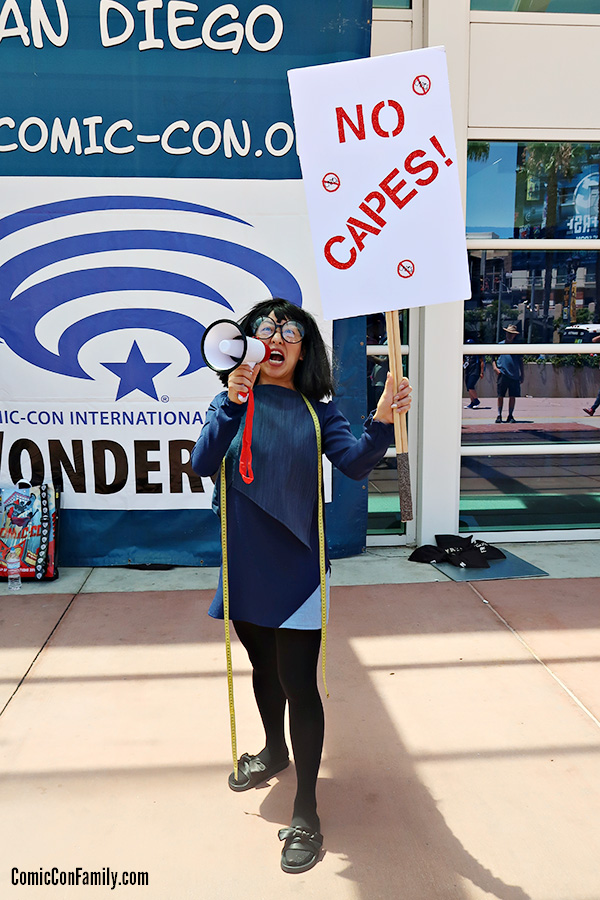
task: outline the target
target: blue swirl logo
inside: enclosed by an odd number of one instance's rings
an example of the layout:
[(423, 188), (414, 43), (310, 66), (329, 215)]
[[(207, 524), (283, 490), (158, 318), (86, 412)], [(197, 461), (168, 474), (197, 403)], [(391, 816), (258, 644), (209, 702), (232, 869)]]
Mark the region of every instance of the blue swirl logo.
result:
[[(37, 367), (72, 378), (94, 380), (80, 365), (79, 354), (85, 344), (96, 336), (125, 329), (147, 329), (171, 335), (185, 347), (189, 355), (189, 363), (179, 377), (190, 375), (205, 366), (199, 347), (205, 327), (198, 319), (170, 308), (168, 295), (173, 293), (212, 302), (233, 312), (233, 307), (219, 291), (195, 277), (144, 265), (119, 265), (117, 251), (171, 251), (222, 262), (258, 278), (264, 285), (268, 296), (282, 296), (299, 305), (303, 304), (300, 287), (290, 272), (274, 260), (246, 246), (205, 234), (139, 228), (135, 229), (96, 231), (51, 240), (14, 255), (0, 266), (0, 336), (15, 354)], [(0, 219), (0, 240), (43, 222), (99, 211), (159, 211), (195, 213), (233, 222), (252, 228), (250, 224), (223, 211), (200, 205), (166, 198), (135, 196), (101, 196), (71, 199), (29, 208)], [(122, 307), (93, 312), (66, 326), (60, 335), (56, 353), (43, 343), (43, 316), (71, 301), (116, 291), (121, 294), (131, 291), (158, 291), (165, 295), (164, 308)], [(173, 361), (147, 362), (134, 338), (128, 357), (121, 362), (103, 362), (103, 366), (119, 378), (116, 401), (137, 389), (157, 400), (154, 378)], [(109, 252), (109, 264), (90, 265), (90, 256)], [(79, 257), (87, 257), (84, 268), (76, 269)], [(60, 273), (52, 273), (51, 266), (61, 263)], [(71, 261), (73, 271), (64, 271)]]

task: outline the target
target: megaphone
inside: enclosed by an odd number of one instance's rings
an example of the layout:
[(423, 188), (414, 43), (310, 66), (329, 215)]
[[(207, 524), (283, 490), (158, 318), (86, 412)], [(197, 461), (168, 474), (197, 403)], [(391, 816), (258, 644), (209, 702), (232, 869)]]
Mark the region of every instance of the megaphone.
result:
[[(201, 342), (201, 353), (207, 365), (213, 370), (220, 374), (228, 374), (244, 363), (253, 366), (270, 358), (270, 348), (260, 340), (247, 336), (236, 321), (221, 319), (214, 322), (205, 330)], [(239, 399), (243, 401), (247, 400), (247, 394), (238, 394)]]
[(223, 319), (214, 322), (205, 330), (201, 343), (201, 352), (207, 366), (220, 374), (228, 374), (243, 364), (254, 365), (260, 363), (269, 358), (271, 349), (264, 343), (256, 338), (248, 337), (237, 323), (231, 320)]
[[(201, 353), (207, 365), (219, 374), (228, 374), (244, 363), (253, 366), (270, 358), (270, 348), (260, 340), (247, 336), (235, 321), (224, 319), (213, 322), (205, 331), (201, 341)], [(248, 394), (238, 394), (238, 400), (248, 402), (239, 462), (239, 471), (244, 482), (250, 484), (253, 480), (251, 443), (254, 407), (254, 397), (252, 391)]]

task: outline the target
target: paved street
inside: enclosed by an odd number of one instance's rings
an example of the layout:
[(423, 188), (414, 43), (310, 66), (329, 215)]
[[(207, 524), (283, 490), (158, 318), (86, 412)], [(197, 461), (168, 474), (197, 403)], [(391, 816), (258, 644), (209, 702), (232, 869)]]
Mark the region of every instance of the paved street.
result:
[[(263, 788), (235, 795), (225, 785), (231, 765), (222, 625), (205, 615), (217, 570), (146, 572), (127, 570), (65, 570), (58, 582), (13, 595), (0, 589), (0, 707), (0, 753), (2, 772), (1, 895), (8, 898), (138, 896), (153, 900), (280, 900), (287, 897), (351, 900), (597, 900), (600, 896), (600, 576), (599, 543), (513, 546), (512, 551), (549, 570), (551, 577), (455, 584), (431, 566), (407, 562), (407, 550), (376, 551), (335, 564), (328, 655), (325, 749), (319, 789), (319, 807), (325, 839), (323, 858), (311, 872), (293, 877), (280, 871), (277, 829), (288, 824), (294, 786), (293, 765)], [(59, 871), (148, 872), (147, 887), (12, 887), (10, 873), (53, 869)], [(233, 647), (239, 752), (262, 747), (247, 661), (236, 642)]]

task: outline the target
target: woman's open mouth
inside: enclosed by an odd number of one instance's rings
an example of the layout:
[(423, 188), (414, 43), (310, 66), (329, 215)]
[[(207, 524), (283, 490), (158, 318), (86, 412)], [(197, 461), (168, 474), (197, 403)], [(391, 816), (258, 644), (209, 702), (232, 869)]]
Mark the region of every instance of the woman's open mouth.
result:
[(281, 351), (277, 350), (271, 350), (269, 361), (270, 363), (279, 364), (283, 363), (285, 360), (285, 358)]

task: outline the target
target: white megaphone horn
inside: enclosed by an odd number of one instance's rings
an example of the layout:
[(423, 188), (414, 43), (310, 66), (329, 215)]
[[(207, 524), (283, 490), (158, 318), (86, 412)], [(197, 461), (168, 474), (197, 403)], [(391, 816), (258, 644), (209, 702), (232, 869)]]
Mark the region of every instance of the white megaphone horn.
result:
[[(247, 336), (236, 321), (222, 319), (214, 322), (206, 329), (201, 341), (201, 353), (208, 367), (220, 374), (228, 374), (244, 363), (253, 366), (266, 360), (270, 355), (270, 348), (260, 340)], [(247, 395), (240, 395), (239, 399), (246, 399)]]

